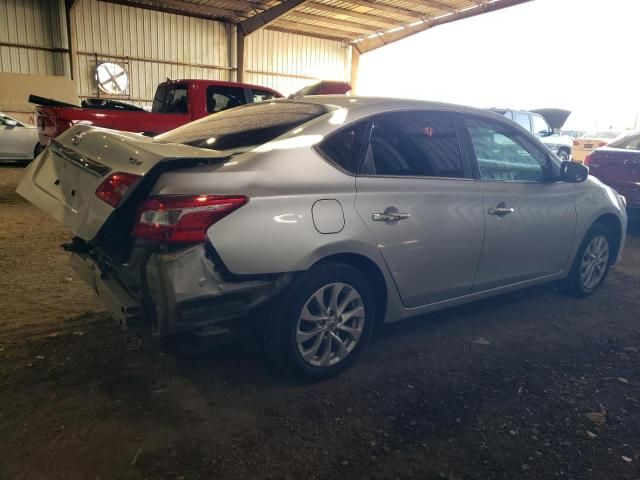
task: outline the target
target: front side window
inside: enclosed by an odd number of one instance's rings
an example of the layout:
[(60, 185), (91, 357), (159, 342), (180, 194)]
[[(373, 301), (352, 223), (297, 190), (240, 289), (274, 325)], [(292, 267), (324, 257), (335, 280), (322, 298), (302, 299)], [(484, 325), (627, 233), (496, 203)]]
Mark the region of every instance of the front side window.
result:
[(272, 92), (264, 90), (256, 89), (252, 89), (251, 92), (253, 102), (259, 102), (269, 100), (276, 98), (277, 98), (275, 94)]
[(533, 126), (533, 130), (532, 130), (535, 135), (543, 135), (548, 134), (551, 130), (549, 126), (543, 117), (535, 113), (532, 117)]
[(529, 115), (525, 113), (521, 112), (514, 112), (514, 121), (520, 125), (528, 131), (531, 132), (531, 125)]
[(152, 112), (176, 114), (188, 114), (188, 89), (187, 85), (162, 85), (157, 88), (152, 105)]
[(370, 139), (361, 173), (370, 175), (444, 177), (463, 178), (464, 174), (460, 147), (452, 115), (442, 112), (397, 112), (385, 114), (373, 119)]
[(210, 113), (214, 113), (242, 105), (246, 104), (244, 88), (228, 86), (209, 86), (206, 93), (207, 99), (207, 111)]
[(545, 152), (537, 147), (522, 134), (501, 124), (487, 120), (474, 118), (464, 118), (471, 139), (478, 165), (481, 181), (543, 181), (551, 176), (553, 166), (549, 157)]
[(361, 155), (368, 122), (364, 121), (356, 124), (357, 125), (347, 127), (331, 135), (327, 138), (318, 146), (318, 150), (328, 159), (337, 165), (342, 169), (350, 173), (355, 174), (358, 168), (358, 164)]

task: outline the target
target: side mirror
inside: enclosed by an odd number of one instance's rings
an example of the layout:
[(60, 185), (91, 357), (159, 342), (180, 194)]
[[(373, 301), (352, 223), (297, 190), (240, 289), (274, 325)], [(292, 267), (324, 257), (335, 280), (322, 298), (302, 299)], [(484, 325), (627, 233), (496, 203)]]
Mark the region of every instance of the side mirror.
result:
[(14, 127), (18, 125), (18, 122), (14, 120), (8, 119), (4, 120), (5, 126), (12, 127)]
[(540, 131), (538, 135), (541, 137), (547, 137), (553, 135), (553, 131), (551, 130), (542, 130), (544, 131)]
[(570, 161), (562, 161), (560, 169), (561, 169), (560, 178), (563, 181), (573, 183), (579, 183), (583, 182), (588, 178), (589, 172), (589, 168), (582, 164)]

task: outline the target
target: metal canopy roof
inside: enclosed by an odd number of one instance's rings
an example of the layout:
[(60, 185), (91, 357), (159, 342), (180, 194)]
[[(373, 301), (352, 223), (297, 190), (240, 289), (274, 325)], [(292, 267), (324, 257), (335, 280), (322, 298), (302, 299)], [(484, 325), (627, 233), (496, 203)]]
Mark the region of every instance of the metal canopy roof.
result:
[(529, 0), (281, 0), (101, 0), (133, 6), (236, 23), (244, 36), (264, 27), (275, 30), (342, 41), (352, 44), (361, 54), (435, 26), (530, 1)]

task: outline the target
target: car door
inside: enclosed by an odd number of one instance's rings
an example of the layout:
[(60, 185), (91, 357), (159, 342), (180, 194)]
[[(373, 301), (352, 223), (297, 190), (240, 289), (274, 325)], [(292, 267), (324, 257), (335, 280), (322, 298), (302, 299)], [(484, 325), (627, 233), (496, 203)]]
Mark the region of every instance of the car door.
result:
[(556, 181), (559, 168), (557, 161), (527, 135), (503, 122), (468, 115), (464, 115), (464, 122), (468, 136), (469, 147), (481, 188), (486, 226), (484, 246), (475, 281), (474, 290), (479, 291), (555, 274), (560, 272), (568, 262), (570, 251), (574, 241), (577, 218), (575, 209), (574, 184)]
[(9, 118), (0, 115), (0, 158), (15, 159), (31, 158), (33, 155), (33, 150), (36, 143), (32, 141), (33, 137), (30, 133), (29, 129)]
[(447, 112), (425, 111), (408, 111), (383, 114), (373, 118), (362, 165), (356, 180), (356, 210), (375, 240), (394, 280), (405, 307), (412, 308), (470, 293), (481, 252), (484, 232), (482, 199), (472, 178), (470, 164), (461, 149), (453, 116)]

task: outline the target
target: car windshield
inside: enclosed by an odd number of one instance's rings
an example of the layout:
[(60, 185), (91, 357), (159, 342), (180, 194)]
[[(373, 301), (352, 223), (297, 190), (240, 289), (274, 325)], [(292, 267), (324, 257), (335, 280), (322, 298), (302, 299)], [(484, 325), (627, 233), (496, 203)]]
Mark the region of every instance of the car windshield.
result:
[(609, 144), (609, 147), (616, 148), (632, 150), (640, 150), (640, 133), (636, 133), (629, 135)]
[(593, 132), (588, 132), (584, 134), (583, 134), (581, 138), (616, 138), (619, 134), (619, 132), (611, 131), (591, 131)]
[(264, 144), (297, 127), (328, 112), (328, 106), (313, 103), (296, 101), (273, 101), (257, 103), (223, 111), (155, 137), (156, 141), (178, 143), (203, 148), (221, 150), (226, 150)]

